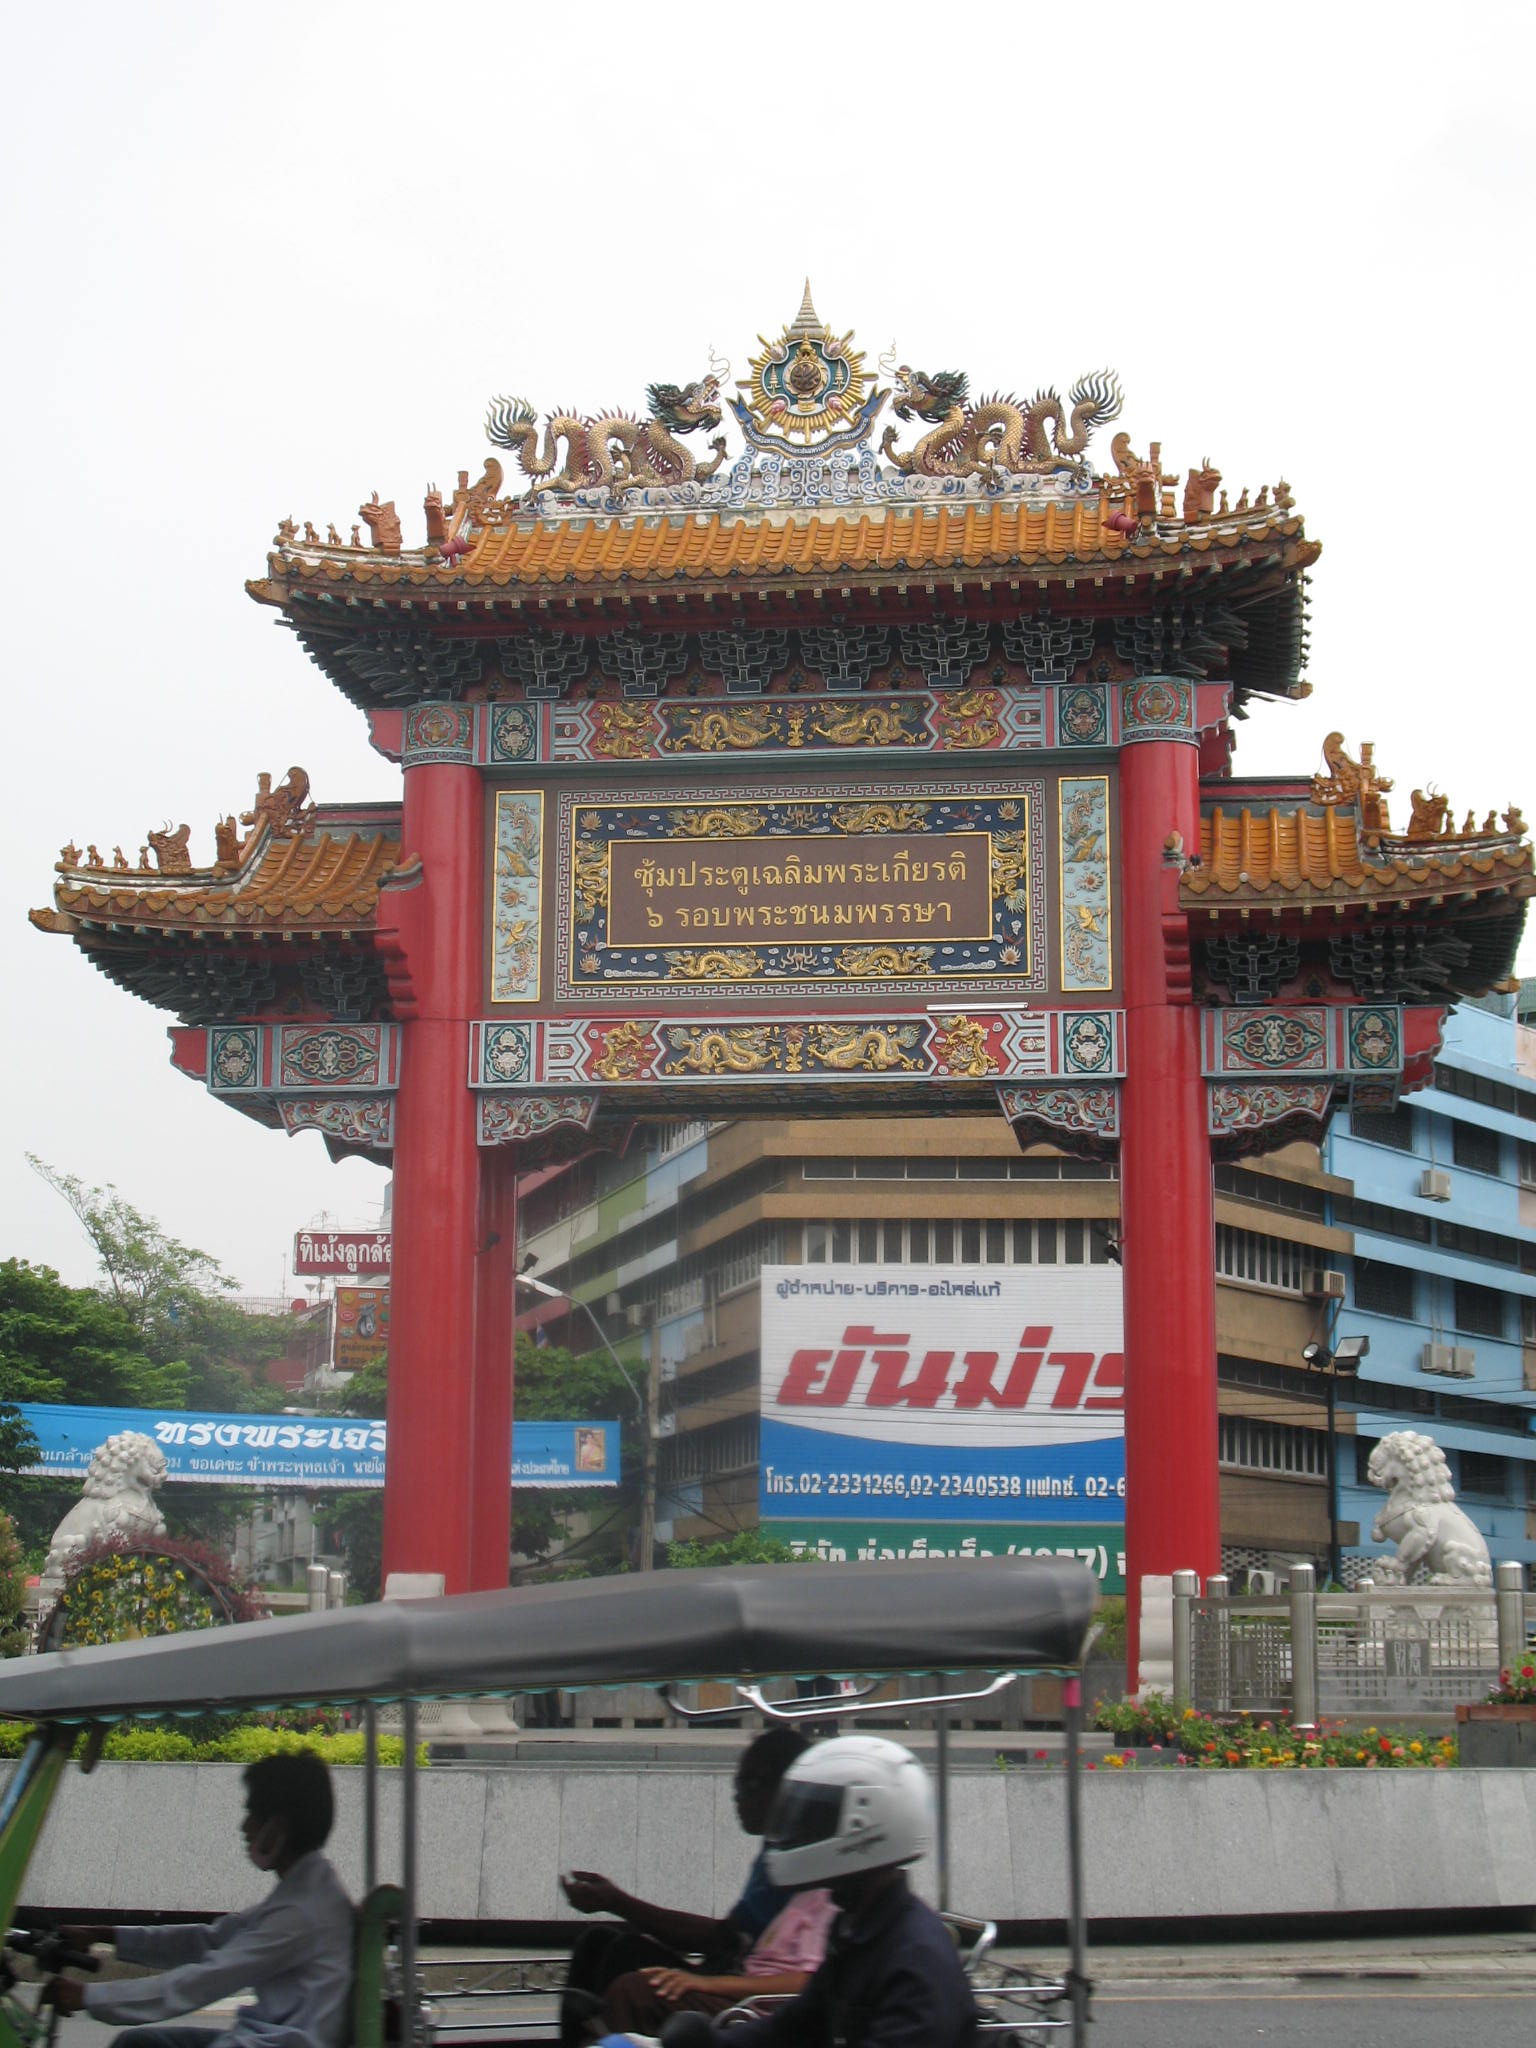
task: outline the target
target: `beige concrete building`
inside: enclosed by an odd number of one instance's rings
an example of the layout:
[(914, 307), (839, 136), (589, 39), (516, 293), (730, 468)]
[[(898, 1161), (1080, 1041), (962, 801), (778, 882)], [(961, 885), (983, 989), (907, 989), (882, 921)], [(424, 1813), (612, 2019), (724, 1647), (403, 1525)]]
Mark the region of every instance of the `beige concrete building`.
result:
[[(871, 1118), (862, 1121), (788, 1120), (654, 1126), (621, 1159), (602, 1153), (532, 1178), (521, 1201), (520, 1246), (540, 1277), (589, 1304), (639, 1381), (654, 1371), (658, 1433), (658, 1534), (703, 1539), (757, 1522), (760, 1270), (764, 1264), (1102, 1264), (1119, 1258), (1119, 1198), (1114, 1166), (1036, 1148), (1024, 1154), (1000, 1119)], [(1329, 1279), (1351, 1237), (1330, 1223), (1330, 1201), (1349, 1187), (1322, 1174), (1315, 1149), (1297, 1144), (1254, 1165), (1216, 1166), (1221, 1497), (1224, 1562), (1235, 1571), (1328, 1554), (1327, 1416), (1321, 1379), (1306, 1370), (1302, 1347), (1325, 1333)], [(544, 1300), (535, 1315), (580, 1350), (591, 1345), (585, 1321)]]

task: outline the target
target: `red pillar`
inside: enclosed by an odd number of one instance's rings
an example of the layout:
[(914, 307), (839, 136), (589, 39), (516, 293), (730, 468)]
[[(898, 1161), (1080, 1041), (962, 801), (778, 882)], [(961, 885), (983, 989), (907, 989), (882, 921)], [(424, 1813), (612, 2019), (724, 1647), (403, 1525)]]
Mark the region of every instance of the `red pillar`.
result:
[[(1219, 1569), (1219, 1522), (1213, 1193), (1198, 1013), (1190, 1001), (1187, 942), (1172, 899), (1178, 873), (1163, 858), (1169, 834), (1178, 831), (1186, 848), (1199, 847), (1198, 753), (1194, 743), (1151, 739), (1124, 743), (1120, 757), (1122, 969), (1127, 1039), (1120, 1159), (1126, 1372), (1128, 1675), (1134, 1686), (1139, 1663), (1139, 1578), (1190, 1567), (1206, 1575)], [(1171, 937), (1165, 940), (1164, 911), (1170, 911)]]
[(404, 774), (402, 853), (422, 859), (421, 881), (400, 900), (400, 924), (413, 993), (406, 1023), (395, 1123), (390, 1357), (384, 1525), (384, 1573), (441, 1573), (449, 1593), (474, 1585), (471, 1538), (480, 1162), (468, 1072), (468, 1020), (478, 1008), (481, 979), (484, 809), (479, 773), (468, 762), (408, 764)]
[(493, 1147), (481, 1152), (472, 1426), (470, 1586), (477, 1590), (503, 1587), (508, 1581), (511, 1537), (511, 1457), (514, 1374), (516, 1235), (516, 1147)]

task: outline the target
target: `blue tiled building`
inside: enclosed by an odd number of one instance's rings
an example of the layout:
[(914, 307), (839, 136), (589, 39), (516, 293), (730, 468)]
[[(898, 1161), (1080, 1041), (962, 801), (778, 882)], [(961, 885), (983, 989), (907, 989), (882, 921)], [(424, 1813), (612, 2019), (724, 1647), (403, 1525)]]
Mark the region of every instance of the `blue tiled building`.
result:
[(1485, 1534), (1493, 1559), (1536, 1560), (1536, 1037), (1511, 995), (1462, 1006), (1451, 1014), (1432, 1083), (1390, 1112), (1337, 1116), (1326, 1143), (1325, 1166), (1354, 1183), (1354, 1197), (1337, 1199), (1335, 1220), (1353, 1227), (1354, 1245), (1333, 1339), (1362, 1334), (1371, 1340), (1353, 1403), (1356, 1440), (1339, 1444), (1339, 1508), (1346, 1580), (1365, 1574), (1368, 1558), (1393, 1549), (1368, 1540), (1382, 1494), (1366, 1483), (1366, 1464), (1375, 1441), (1394, 1429), (1413, 1428), (1435, 1437), (1447, 1454), (1460, 1503)]

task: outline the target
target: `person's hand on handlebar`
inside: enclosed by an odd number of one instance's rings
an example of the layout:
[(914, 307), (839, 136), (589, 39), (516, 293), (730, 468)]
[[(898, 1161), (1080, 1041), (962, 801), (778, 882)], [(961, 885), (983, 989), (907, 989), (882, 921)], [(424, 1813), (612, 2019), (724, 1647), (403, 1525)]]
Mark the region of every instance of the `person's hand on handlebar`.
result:
[(75, 2015), (84, 2008), (84, 1986), (76, 1979), (59, 1976), (51, 1979), (47, 1989), (47, 1996), (62, 2015)]
[(68, 1948), (87, 1953), (95, 1942), (111, 1943), (114, 1937), (112, 1928), (77, 1924), (68, 1924), (55, 1927), (52, 1931), (56, 1939)]
[(561, 1885), (571, 1905), (581, 1913), (619, 1912), (624, 1895), (612, 1881), (598, 1873), (577, 1870), (567, 1873), (560, 1878)]

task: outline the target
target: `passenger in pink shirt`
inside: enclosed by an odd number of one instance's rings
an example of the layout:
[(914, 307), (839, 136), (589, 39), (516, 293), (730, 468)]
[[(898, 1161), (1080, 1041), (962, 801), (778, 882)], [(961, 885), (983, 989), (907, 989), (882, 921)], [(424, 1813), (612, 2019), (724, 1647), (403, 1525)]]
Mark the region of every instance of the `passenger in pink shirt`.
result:
[(704, 1975), (677, 1968), (650, 1966), (618, 1977), (604, 1993), (604, 2019), (614, 2032), (653, 2033), (670, 2013), (684, 2010), (712, 2016), (750, 1997), (797, 1994), (821, 1964), (837, 1909), (827, 1888), (797, 1892), (759, 1938), (736, 1975)]

